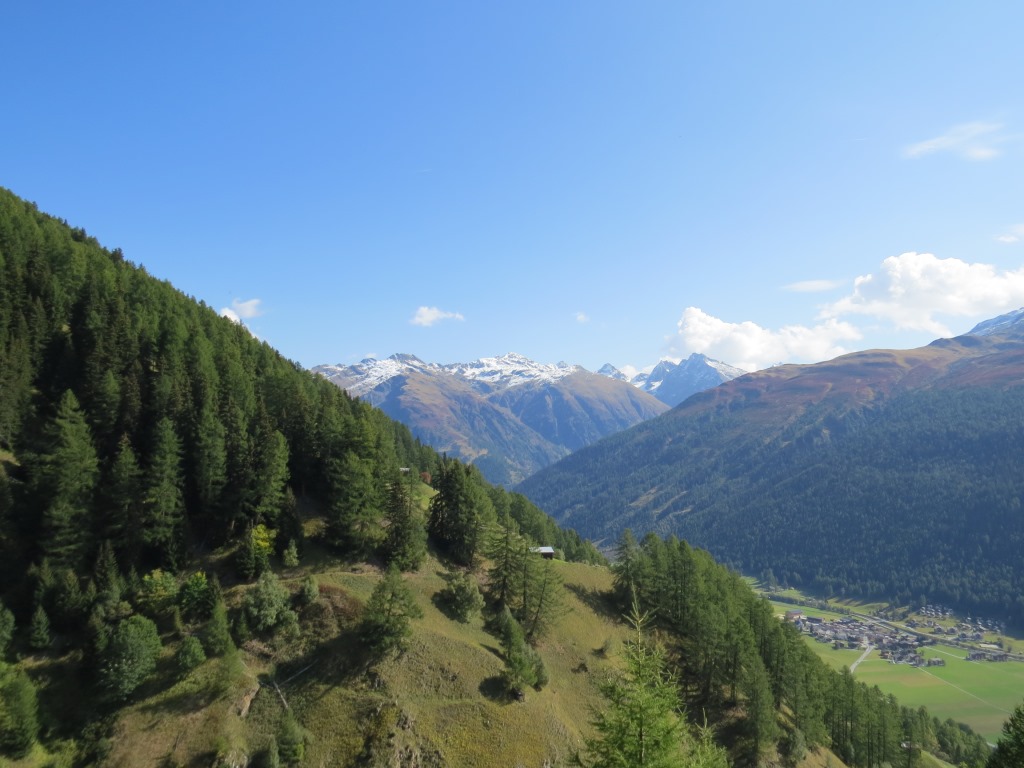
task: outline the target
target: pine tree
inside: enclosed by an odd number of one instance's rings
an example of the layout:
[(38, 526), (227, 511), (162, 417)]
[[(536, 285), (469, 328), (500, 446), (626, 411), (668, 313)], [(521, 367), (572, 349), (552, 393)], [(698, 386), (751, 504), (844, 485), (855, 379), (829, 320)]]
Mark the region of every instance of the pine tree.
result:
[(37, 696), (34, 686), (24, 671), (18, 668), (0, 668), (0, 752), (14, 758), (21, 758), (29, 753), (37, 738), (39, 729)]
[(520, 597), (523, 591), (522, 577), (528, 568), (526, 561), (530, 554), (528, 544), (518, 531), (518, 526), (512, 518), (504, 517), (499, 524), (491, 527), (486, 542), (485, 553), (490, 563), (487, 573), (487, 595), (491, 602), (499, 609), (506, 606), (513, 610), (518, 610), (521, 606)]
[(418, 569), (426, 555), (426, 531), (422, 522), (414, 510), (411, 496), (405, 483), (399, 477), (390, 482), (384, 516), (387, 526), (384, 543), (382, 548), (384, 557), (389, 564), (394, 563), (401, 571), (414, 571)]
[(114, 630), (104, 651), (99, 671), (99, 684), (113, 700), (124, 700), (156, 669), (156, 661), (162, 647), (156, 625), (148, 617), (133, 615), (121, 621)]
[(202, 645), (199, 639), (193, 636), (187, 636), (182, 641), (175, 655), (175, 664), (181, 677), (185, 677), (206, 660), (206, 656)]
[(994, 751), (993, 751), (986, 764), (986, 768), (1019, 768), (1024, 765), (1024, 703), (1015, 708), (1009, 719), (1004, 723), (1001, 736)]
[(598, 713), (593, 724), (598, 736), (587, 741), (585, 755), (579, 758), (580, 763), (591, 768), (621, 768), (628, 766), (659, 768), (727, 768), (728, 763), (724, 751), (710, 746), (706, 737), (696, 738), (690, 733), (681, 715), (682, 707), (676, 681), (668, 674), (664, 651), (648, 642), (644, 632), (650, 620), (634, 602), (630, 619), (636, 638), (627, 644), (625, 653), (626, 671), (622, 677), (605, 683), (600, 689), (608, 708)]
[(62, 397), (54, 420), (47, 429), (45, 437), (46, 451), (40, 458), (34, 477), (36, 497), (45, 500), (43, 519), (43, 552), (56, 564), (79, 567), (89, 547), (88, 533), (92, 528), (93, 497), (99, 473), (99, 464), (89, 428), (77, 399), (71, 390), (67, 390)]
[(42, 605), (38, 605), (34, 612), (30, 623), (29, 632), (29, 644), (33, 649), (41, 651), (49, 647), (52, 641), (49, 619)]
[(330, 460), (331, 503), (328, 512), (328, 532), (331, 542), (345, 552), (362, 555), (372, 552), (376, 544), (380, 514), (375, 484), (371, 466), (352, 451), (347, 451), (342, 458)]
[[(532, 571), (532, 581), (527, 600), (522, 608), (523, 624), (527, 638), (534, 642), (545, 634), (555, 620), (562, 615), (565, 609), (563, 580), (552, 560), (541, 559)], [(536, 563), (538, 559), (535, 554), (533, 559)]]
[(249, 626), (258, 633), (272, 630), (282, 624), (291, 622), (295, 617), (289, 606), (289, 594), (274, 573), (268, 570), (261, 575), (255, 586), (246, 593), (244, 607)]
[(461, 462), (445, 457), (433, 482), (437, 492), (430, 502), (427, 530), (429, 535), (456, 563), (467, 566), (472, 564), (482, 541), (482, 529), (484, 524), (494, 518), (493, 505), (471, 469), (467, 468)]
[(141, 472), (136, 455), (128, 438), (123, 436), (106, 479), (101, 488), (102, 531), (105, 538), (112, 542), (125, 565), (135, 565), (142, 550), (142, 489)]
[(143, 541), (154, 553), (158, 561), (174, 569), (180, 557), (184, 525), (184, 499), (182, 491), (181, 447), (173, 422), (165, 417), (157, 423), (147, 475), (142, 514), (143, 520)]
[(0, 601), (0, 666), (2, 664), (10, 645), (15, 629), (15, 618), (12, 612)]
[(234, 645), (231, 635), (226, 606), (223, 599), (218, 599), (214, 605), (209, 619), (204, 626), (201, 633), (201, 639), (207, 656), (222, 656), (234, 650)]
[(508, 609), (504, 607), (498, 616), (497, 625), (499, 638), (505, 660), (505, 668), (502, 674), (502, 681), (506, 691), (510, 696), (520, 699), (524, 696), (527, 687), (534, 687), (547, 681), (547, 674), (539, 654), (527, 644), (522, 627)]
[(303, 761), (305, 744), (303, 730), (289, 708), (285, 713), (277, 738), (278, 755), (283, 764), (290, 766), (299, 764)]
[(422, 611), (416, 604), (412, 593), (404, 583), (397, 567), (393, 564), (387, 570), (383, 578), (375, 587), (365, 607), (360, 627), (360, 635), (365, 644), (377, 653), (382, 654), (392, 650), (403, 650), (411, 634), (410, 619), (422, 617)]

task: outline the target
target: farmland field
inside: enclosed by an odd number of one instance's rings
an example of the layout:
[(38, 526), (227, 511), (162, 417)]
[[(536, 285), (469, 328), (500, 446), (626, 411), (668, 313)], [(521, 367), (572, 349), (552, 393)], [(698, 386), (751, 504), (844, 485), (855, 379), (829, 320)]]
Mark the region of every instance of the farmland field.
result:
[[(925, 706), (931, 714), (942, 719), (950, 718), (965, 723), (994, 743), (999, 737), (1003, 723), (1024, 698), (1024, 662), (974, 662), (965, 660), (965, 649), (939, 645), (924, 648), (925, 658), (939, 657), (946, 661), (945, 667), (916, 668), (902, 664), (892, 664), (880, 658), (877, 649), (858, 666), (854, 674), (857, 679), (869, 685), (877, 685), (883, 692), (895, 695), (902, 705), (913, 707)], [(827, 663), (837, 669), (852, 665), (862, 654), (862, 650), (835, 649), (830, 645), (806, 637), (807, 644)], [(811, 608), (800, 608), (806, 615), (832, 619), (841, 618), (842, 614)], [(796, 606), (773, 602), (774, 611), (780, 615)]]
[(1024, 664), (1017, 662), (966, 662), (963, 649), (938, 646), (924, 650), (927, 658), (938, 656), (946, 660), (946, 667), (914, 668), (904, 665), (894, 665), (877, 657), (874, 653), (857, 668), (855, 678), (870, 685), (877, 685), (885, 692), (895, 694), (902, 704), (909, 706), (926, 706), (932, 714), (943, 719), (949, 717), (968, 724), (993, 743), (999, 737), (1003, 723), (1024, 696)]

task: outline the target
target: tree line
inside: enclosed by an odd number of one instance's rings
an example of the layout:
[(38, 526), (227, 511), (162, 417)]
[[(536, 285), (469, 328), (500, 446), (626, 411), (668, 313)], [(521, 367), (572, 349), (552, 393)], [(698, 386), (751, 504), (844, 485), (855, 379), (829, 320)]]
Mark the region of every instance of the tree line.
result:
[[(715, 562), (709, 554), (672, 537), (663, 540), (650, 533), (639, 543), (627, 529), (618, 543), (613, 597), (621, 610), (627, 610), (633, 601), (653, 618), (653, 625), (663, 634), (687, 710), (715, 725), (737, 729), (736, 747), (751, 764), (776, 752), (794, 766), (813, 745), (829, 746), (846, 764), (858, 768), (905, 764), (919, 751), (928, 751), (955, 765), (983, 768), (990, 751), (983, 738), (965, 726), (931, 717), (926, 710), (902, 707), (894, 698), (854, 680), (848, 670), (835, 671), (819, 659), (790, 624), (777, 620), (769, 603), (756, 595), (738, 574)], [(744, 713), (738, 724), (731, 722), (737, 708)]]

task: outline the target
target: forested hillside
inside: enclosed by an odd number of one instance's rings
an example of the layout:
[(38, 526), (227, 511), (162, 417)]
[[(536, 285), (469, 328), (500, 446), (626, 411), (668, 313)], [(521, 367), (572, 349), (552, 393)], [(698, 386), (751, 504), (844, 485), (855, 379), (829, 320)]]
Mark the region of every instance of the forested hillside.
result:
[[(488, 485), (475, 470), (421, 445), (404, 427), (291, 362), (235, 324), (127, 261), (119, 251), (108, 251), (86, 234), (0, 189), (0, 599), (0, 654), (12, 643), (16, 652), (56, 650), (79, 655), (69, 671), (97, 701), (122, 698), (143, 680), (121, 675), (123, 642), (153, 635), (152, 620), (165, 612), (143, 608), (154, 592), (177, 592), (179, 578), (196, 571), (200, 597), (178, 606), (185, 621), (210, 618), (219, 590), (204, 564), (210, 553), (221, 553), (221, 578), (251, 580), (266, 572), (271, 561), (296, 562), (304, 550), (304, 517), (319, 520), (318, 537), (342, 558), (377, 558), (406, 567), (422, 560), (430, 526), (435, 546), (460, 561), (474, 558), (486, 525), (502, 516), (513, 520), (537, 542), (557, 547), (567, 559), (601, 560), (594, 548), (574, 534), (560, 529), (525, 498)], [(428, 517), (412, 508), (409, 489), (423, 478), (438, 490)], [(65, 735), (83, 723), (50, 724)]]
[[(970, 768), (981, 768), (988, 748), (969, 730), (909, 709), (827, 669), (735, 574), (677, 539), (621, 539), (614, 579), (592, 545), (556, 524), (522, 495), (485, 484), (477, 469), (423, 447), (401, 425), (285, 359), (250, 333), (5, 190), (0, 198), (0, 756), (18, 766), (267, 766), (312, 764), (430, 766), (504, 764), (648, 765), (610, 755), (660, 755), (658, 764), (710, 768), (783, 763), (808, 768), (840, 755), (848, 766), (874, 768), (929, 751)], [(551, 544), (569, 563), (540, 558), (536, 545)], [(636, 633), (627, 635), (620, 617), (632, 610)]]
[(1019, 624), (1024, 620), (1024, 574), (1018, 554), (1024, 541), (1022, 454), (1024, 450), (1024, 339), (1020, 322), (995, 334), (944, 340), (918, 350), (856, 353), (814, 366), (785, 366), (744, 376), (693, 398), (667, 414), (580, 451), (523, 483), (519, 488), (560, 521), (595, 539), (613, 540), (624, 527), (681, 536), (747, 573), (770, 573), (778, 581), (829, 594), (871, 596), (902, 604), (927, 600)]

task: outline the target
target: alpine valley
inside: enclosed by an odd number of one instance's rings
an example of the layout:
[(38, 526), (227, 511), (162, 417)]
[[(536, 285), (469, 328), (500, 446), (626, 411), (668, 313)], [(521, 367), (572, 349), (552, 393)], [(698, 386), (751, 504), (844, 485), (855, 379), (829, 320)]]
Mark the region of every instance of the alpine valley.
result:
[[(1024, 727), (1013, 727), (995, 752), (973, 728), (910, 705), (824, 662), (796, 627), (709, 552), (673, 537), (623, 535), (612, 566), (590, 542), (557, 523), (521, 493), (487, 482), (476, 466), (436, 452), (379, 409), (297, 365), (235, 323), (30, 203), (0, 188), (0, 763), (11, 768), (341, 766), (420, 768), (499, 766), (685, 766), (689, 768), (883, 768), (892, 766), (1002, 768)], [(530, 492), (592, 535), (682, 528), (692, 517), (692, 535), (750, 567), (775, 566), (784, 578), (871, 589), (857, 580), (871, 554), (885, 586), (945, 568), (962, 604), (1003, 605), (997, 597), (1019, 588), (1019, 496), (1022, 423), (1020, 322), (1009, 318), (968, 336), (906, 353), (867, 353), (820, 366), (784, 367), (742, 377), (688, 398), (673, 410), (633, 384), (559, 365), (545, 369), (512, 356), (446, 371), (405, 357), (385, 363), (405, 371), (365, 390), (466, 404), (466, 413), (506, 412), (568, 435), (544, 456), (579, 449), (526, 482)], [(600, 429), (655, 416), (585, 448)]]
[(392, 418), (408, 426), (415, 436), (435, 449), (475, 464), (489, 481), (509, 487), (584, 446), (665, 412), (691, 395), (740, 375), (744, 371), (696, 354), (678, 364), (664, 359), (648, 374), (642, 373), (631, 379), (609, 364), (594, 373), (576, 365), (539, 363), (512, 353), (467, 363), (444, 364), (427, 363), (410, 354), (396, 354), (384, 360), (370, 358), (353, 365), (321, 365), (313, 368), (350, 394), (380, 408)]
[(815, 365), (784, 365), (746, 375), (693, 397), (666, 414), (582, 450), (526, 480), (519, 489), (564, 524), (573, 526), (587, 536), (610, 543), (625, 529), (678, 535), (739, 569), (826, 594), (871, 596), (904, 605), (935, 601), (1019, 625), (1024, 622), (1024, 573), (1020, 561), (1024, 530), (1024, 310), (977, 325), (970, 333), (907, 351), (877, 350), (854, 353)]

